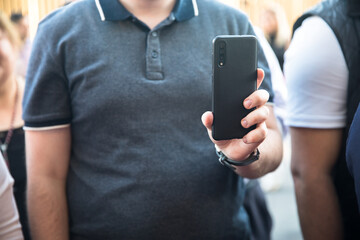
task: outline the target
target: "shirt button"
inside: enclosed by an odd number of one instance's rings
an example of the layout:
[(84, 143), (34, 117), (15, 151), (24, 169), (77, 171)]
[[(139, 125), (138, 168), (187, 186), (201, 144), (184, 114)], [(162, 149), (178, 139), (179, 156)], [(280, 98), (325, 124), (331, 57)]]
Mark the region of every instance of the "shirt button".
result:
[(153, 50), (151, 54), (152, 58), (157, 58), (158, 56), (158, 52), (154, 50)]
[(153, 32), (151, 33), (153, 37), (157, 37), (158, 36), (157, 32)]

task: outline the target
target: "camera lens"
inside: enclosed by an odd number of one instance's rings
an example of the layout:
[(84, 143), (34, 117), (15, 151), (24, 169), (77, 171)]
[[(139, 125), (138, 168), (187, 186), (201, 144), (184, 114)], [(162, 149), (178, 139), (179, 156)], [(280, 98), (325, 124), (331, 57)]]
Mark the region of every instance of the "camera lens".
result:
[(219, 56), (218, 63), (219, 67), (223, 67), (225, 66), (226, 52), (226, 45), (225, 41), (221, 40), (219, 43), (218, 48), (219, 46), (218, 51), (218, 55), (219, 53), (218, 58)]
[(220, 47), (220, 49), (224, 49), (225, 47), (225, 42), (221, 41), (219, 45)]

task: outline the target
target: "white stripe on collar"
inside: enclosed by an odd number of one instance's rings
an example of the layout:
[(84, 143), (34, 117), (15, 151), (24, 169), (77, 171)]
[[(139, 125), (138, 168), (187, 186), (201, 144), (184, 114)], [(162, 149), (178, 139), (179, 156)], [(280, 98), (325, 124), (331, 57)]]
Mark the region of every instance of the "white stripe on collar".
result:
[(101, 21), (105, 21), (105, 18), (103, 10), (99, 1), (100, 0), (95, 0), (96, 5), (100, 15)]
[(25, 126), (24, 125), (23, 130), (28, 131), (44, 131), (58, 129), (69, 127), (70, 127), (70, 124), (62, 124), (64, 125), (59, 125), (44, 127), (29, 127)]
[(199, 12), (198, 10), (198, 6), (196, 0), (192, 0), (193, 7), (194, 11), (194, 15), (197, 16), (198, 16)]

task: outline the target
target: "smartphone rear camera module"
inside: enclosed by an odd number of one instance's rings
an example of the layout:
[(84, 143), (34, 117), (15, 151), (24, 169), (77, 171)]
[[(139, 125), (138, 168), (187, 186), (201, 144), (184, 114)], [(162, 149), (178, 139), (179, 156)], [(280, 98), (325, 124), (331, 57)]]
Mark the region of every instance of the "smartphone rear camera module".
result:
[(220, 41), (219, 44), (218, 55), (219, 53), (219, 60), (218, 64), (221, 68), (222, 67), (225, 65), (226, 55), (226, 45), (225, 41)]

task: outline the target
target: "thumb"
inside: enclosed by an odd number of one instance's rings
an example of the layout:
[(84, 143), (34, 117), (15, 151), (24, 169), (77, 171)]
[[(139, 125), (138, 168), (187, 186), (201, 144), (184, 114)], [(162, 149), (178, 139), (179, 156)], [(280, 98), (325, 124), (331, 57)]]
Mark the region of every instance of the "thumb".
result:
[(203, 125), (209, 130), (211, 130), (213, 122), (213, 113), (209, 111), (208, 111), (204, 113), (201, 118)]

